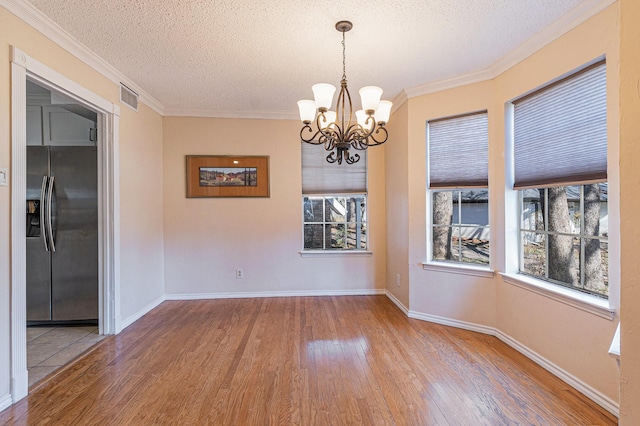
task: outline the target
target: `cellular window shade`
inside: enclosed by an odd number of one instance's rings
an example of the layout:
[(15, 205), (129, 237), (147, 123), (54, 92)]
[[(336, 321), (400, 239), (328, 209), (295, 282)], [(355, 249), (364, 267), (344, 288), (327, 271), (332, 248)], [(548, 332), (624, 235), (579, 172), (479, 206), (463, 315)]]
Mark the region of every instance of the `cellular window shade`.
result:
[(559, 82), (514, 102), (514, 187), (518, 188), (605, 181), (607, 177), (606, 76), (606, 67), (604, 63), (599, 63)]
[(344, 161), (340, 166), (336, 163), (331, 164), (326, 161), (326, 157), (329, 153), (321, 146), (302, 143), (302, 190), (303, 194), (333, 194), (366, 193), (367, 189), (367, 151), (363, 151), (351, 149), (350, 151), (351, 155), (359, 154), (361, 158), (356, 164), (347, 164)]
[(488, 120), (486, 112), (482, 112), (428, 122), (429, 158), (429, 188), (488, 187)]

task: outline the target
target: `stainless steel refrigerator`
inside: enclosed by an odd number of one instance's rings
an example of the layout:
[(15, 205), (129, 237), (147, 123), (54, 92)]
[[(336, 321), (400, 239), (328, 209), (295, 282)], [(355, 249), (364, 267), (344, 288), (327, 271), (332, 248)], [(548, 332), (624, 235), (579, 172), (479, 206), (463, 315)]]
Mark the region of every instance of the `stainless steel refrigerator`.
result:
[(27, 324), (52, 322), (59, 323), (98, 320), (98, 218), (97, 177), (97, 147), (57, 146), (27, 146), (27, 260), (26, 264), (27, 294)]

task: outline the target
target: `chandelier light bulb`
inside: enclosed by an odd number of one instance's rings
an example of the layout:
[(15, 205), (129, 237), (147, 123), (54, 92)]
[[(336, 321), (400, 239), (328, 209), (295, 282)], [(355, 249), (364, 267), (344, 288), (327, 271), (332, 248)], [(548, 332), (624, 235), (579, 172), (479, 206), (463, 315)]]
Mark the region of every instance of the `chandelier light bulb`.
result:
[(374, 86), (367, 86), (360, 89), (359, 93), (361, 97), (362, 109), (369, 114), (377, 110), (383, 90), (381, 88)]
[(328, 110), (330, 109), (333, 102), (333, 97), (337, 87), (327, 83), (320, 83), (312, 86), (313, 91), (315, 100), (315, 104), (319, 110), (319, 111)]
[(393, 103), (386, 100), (381, 100), (379, 104), (374, 115), (376, 123), (380, 123), (384, 124), (388, 123), (390, 116), (391, 110)]
[(322, 128), (328, 128), (332, 125), (335, 125), (337, 114), (336, 116), (336, 112), (332, 111), (327, 111), (324, 113), (325, 119), (324, 121), (321, 117), (320, 119)]
[(316, 106), (314, 101), (308, 100), (301, 100), (297, 102), (299, 109), (300, 118), (303, 123), (311, 123), (316, 117)]
[(371, 127), (371, 125), (372, 121), (370, 120), (368, 124), (366, 121), (368, 117), (368, 116), (364, 110), (357, 110), (355, 113), (357, 121), (358, 124), (366, 131), (368, 131)]

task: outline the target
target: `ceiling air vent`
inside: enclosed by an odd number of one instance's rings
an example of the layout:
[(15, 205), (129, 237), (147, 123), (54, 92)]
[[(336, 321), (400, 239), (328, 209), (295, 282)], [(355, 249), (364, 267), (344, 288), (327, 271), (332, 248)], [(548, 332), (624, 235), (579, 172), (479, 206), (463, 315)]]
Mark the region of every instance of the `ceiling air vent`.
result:
[(122, 83), (120, 83), (120, 101), (127, 105), (136, 111), (138, 111), (138, 101), (139, 95)]

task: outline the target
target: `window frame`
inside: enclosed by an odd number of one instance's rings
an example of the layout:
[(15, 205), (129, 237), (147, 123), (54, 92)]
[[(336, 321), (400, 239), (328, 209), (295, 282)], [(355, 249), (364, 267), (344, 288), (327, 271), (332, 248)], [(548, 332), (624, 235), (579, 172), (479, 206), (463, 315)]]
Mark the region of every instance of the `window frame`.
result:
[[(362, 255), (363, 254), (371, 254), (369, 247), (370, 241), (369, 236), (368, 213), (368, 193), (364, 192), (356, 193), (324, 193), (302, 194), (301, 200), (302, 204), (302, 249), (300, 253), (302, 255), (350, 254)], [(336, 248), (326, 247), (326, 239), (323, 237), (323, 248), (305, 248), (305, 225), (320, 225), (325, 226), (333, 224), (344, 224), (346, 230), (346, 225), (350, 223), (355, 223), (358, 230), (364, 225), (366, 229), (365, 238), (365, 248), (351, 248), (342, 247)], [(338, 222), (326, 221), (324, 215), (325, 210), (324, 206), (327, 198), (363, 198), (365, 203), (364, 215), (356, 215), (356, 221), (354, 222), (347, 222), (345, 217), (345, 222)], [(322, 199), (323, 203), (323, 220), (319, 222), (311, 222), (305, 221), (305, 198), (311, 198)], [(361, 245), (361, 238), (356, 244)], [(364, 220), (360, 219), (364, 216)]]
[[(527, 189), (516, 189), (518, 202), (518, 273), (533, 279), (544, 281), (559, 286), (605, 300), (608, 300), (609, 296), (585, 289), (585, 270), (584, 266), (585, 250), (585, 240), (597, 240), (609, 244), (609, 240), (608, 236), (597, 235), (599, 236), (588, 235), (584, 233), (584, 186), (590, 183), (584, 183), (577, 185), (566, 185), (561, 187), (565, 188), (571, 186), (579, 186), (579, 196), (580, 228), (578, 233), (565, 233), (557, 231), (548, 230), (549, 223), (548, 216), (548, 208), (544, 210), (544, 219), (545, 229), (541, 230), (523, 229), (523, 201), (524, 193)], [(575, 287), (570, 284), (555, 280), (549, 277), (549, 235), (564, 236), (574, 239), (579, 238), (580, 242), (580, 251), (578, 260), (579, 274), (579, 281), (580, 287)], [(541, 277), (536, 275), (530, 274), (522, 270), (524, 265), (524, 242), (522, 237), (524, 233), (540, 234), (545, 236), (545, 276)], [(553, 186), (547, 186), (534, 189), (544, 189), (544, 199), (541, 204), (549, 206), (549, 189)], [(602, 182), (607, 184), (608, 190), (608, 182)]]
[[(452, 266), (463, 266), (471, 268), (484, 269), (490, 269), (491, 261), (490, 252), (487, 264), (481, 264), (470, 262), (464, 262), (462, 259), (462, 246), (461, 237), (463, 228), (479, 228), (486, 229), (490, 234), (491, 226), (490, 228), (489, 187), (485, 188), (461, 188), (447, 189), (439, 188), (429, 189), (430, 201), (430, 218), (429, 223), (430, 227), (429, 232), (430, 238), (429, 264), (446, 264)], [(476, 225), (469, 223), (464, 223), (461, 221), (462, 215), (462, 193), (467, 191), (480, 190), (487, 192), (487, 225)], [(439, 227), (445, 228), (460, 229), (460, 234), (458, 240), (458, 254), (459, 260), (434, 259), (433, 248), (433, 230)], [(433, 223), (433, 210), (434, 206), (433, 197), (436, 192), (452, 192), (455, 197), (457, 193), (458, 201), (453, 200), (453, 207), (458, 209), (458, 223), (452, 221), (451, 225), (438, 225)], [(491, 246), (489, 237), (489, 253)]]

